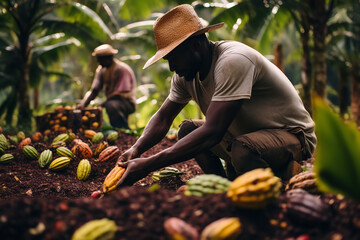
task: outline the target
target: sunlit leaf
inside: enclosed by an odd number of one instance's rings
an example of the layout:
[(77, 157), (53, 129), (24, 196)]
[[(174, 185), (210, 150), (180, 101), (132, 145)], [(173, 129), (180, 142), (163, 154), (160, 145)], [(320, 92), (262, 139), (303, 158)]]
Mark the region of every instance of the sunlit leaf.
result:
[(325, 103), (321, 98), (315, 98), (315, 112), (316, 132), (318, 139), (318, 144), (316, 152), (315, 169), (318, 180), (319, 188), (325, 192), (340, 193), (344, 195), (355, 199), (360, 200), (360, 170), (360, 134), (354, 123), (344, 123)]

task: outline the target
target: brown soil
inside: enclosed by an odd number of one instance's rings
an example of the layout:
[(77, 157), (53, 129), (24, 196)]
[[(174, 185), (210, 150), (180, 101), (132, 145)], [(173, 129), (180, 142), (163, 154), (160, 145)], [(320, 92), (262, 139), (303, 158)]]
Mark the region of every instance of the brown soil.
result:
[[(94, 191), (100, 189), (106, 175), (114, 165), (114, 162), (96, 162), (91, 158), (92, 170), (89, 180), (79, 181), (76, 176), (76, 168), (79, 160), (73, 160), (64, 171), (54, 173), (47, 169), (41, 169), (36, 161), (26, 159), (21, 151), (15, 146), (7, 151), (15, 156), (15, 160), (7, 165), (0, 165), (0, 239), (70, 239), (74, 231), (83, 224), (90, 220), (104, 218), (114, 219), (119, 228), (116, 235), (116, 239), (166, 239), (163, 223), (168, 217), (177, 217), (184, 220), (193, 226), (200, 232), (208, 224), (222, 217), (236, 216), (241, 219), (243, 230), (240, 239), (333, 239), (360, 239), (360, 204), (344, 198), (329, 194), (323, 194), (319, 195), (322, 201), (329, 206), (329, 217), (321, 223), (290, 216), (283, 207), (285, 191), (278, 201), (261, 210), (246, 210), (237, 208), (224, 194), (215, 194), (204, 197), (188, 197), (175, 191), (189, 179), (203, 173), (193, 159), (173, 166), (185, 173), (178, 178), (174, 177), (159, 181), (160, 189), (153, 191), (148, 190), (154, 183), (151, 178), (151, 174), (131, 187), (124, 187), (101, 199), (94, 199), (89, 196)], [(136, 141), (136, 137), (121, 132), (116, 144), (123, 152)], [(142, 156), (148, 156), (158, 152), (172, 145), (174, 140), (164, 139), (160, 143), (148, 151)], [(49, 142), (42, 141), (31, 144), (40, 152), (48, 148)], [(302, 164), (312, 165), (311, 160)], [(89, 143), (93, 149), (97, 147)]]

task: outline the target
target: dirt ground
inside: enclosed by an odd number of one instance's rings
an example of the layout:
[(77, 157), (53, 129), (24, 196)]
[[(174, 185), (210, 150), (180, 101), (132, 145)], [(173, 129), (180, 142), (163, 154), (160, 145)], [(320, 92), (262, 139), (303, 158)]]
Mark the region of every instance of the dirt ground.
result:
[[(285, 239), (289, 240), (322, 239), (340, 240), (344, 239), (360, 239), (360, 204), (340, 196), (329, 194), (321, 194), (317, 195), (328, 208), (326, 219), (320, 222), (298, 216), (292, 216), (284, 209), (285, 200), (285, 190), (276, 202), (260, 210), (246, 210), (237, 208), (224, 194), (214, 194), (203, 197), (189, 197), (175, 191), (189, 179), (203, 173), (199, 167), (193, 159), (173, 166), (185, 173), (178, 178), (174, 177), (159, 181), (160, 189), (153, 191), (148, 190), (154, 183), (150, 175), (130, 187), (124, 187), (100, 199), (94, 199), (89, 196), (94, 191), (100, 189), (105, 177), (115, 163), (111, 162), (96, 162), (91, 158), (92, 170), (90, 177), (85, 181), (79, 181), (76, 176), (76, 168), (79, 160), (73, 160), (64, 171), (56, 172), (40, 168), (36, 160), (27, 160), (15, 145), (8, 153), (12, 153), (16, 157), (12, 163), (5, 165), (0, 165), (0, 239), (70, 239), (75, 230), (85, 223), (93, 219), (108, 218), (114, 220), (118, 227), (115, 239), (166, 239), (163, 223), (167, 218), (176, 217), (182, 219), (193, 226), (200, 232), (210, 223), (223, 217), (236, 216), (240, 218), (243, 230), (240, 239)], [(127, 149), (136, 141), (136, 137), (121, 132), (116, 143), (121, 152)], [(158, 152), (172, 145), (176, 141), (165, 138), (142, 156), (148, 156)], [(31, 143), (40, 152), (48, 148), (49, 142), (40, 141)], [(311, 167), (312, 161), (303, 161), (304, 166)], [(97, 146), (88, 142), (93, 149)]]

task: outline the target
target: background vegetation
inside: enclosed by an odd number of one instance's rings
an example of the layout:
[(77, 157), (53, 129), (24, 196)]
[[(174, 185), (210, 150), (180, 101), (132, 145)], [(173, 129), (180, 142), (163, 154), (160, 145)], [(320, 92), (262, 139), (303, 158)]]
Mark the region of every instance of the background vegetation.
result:
[[(142, 128), (168, 95), (171, 74), (165, 61), (161, 61), (148, 69), (142, 70), (144, 63), (157, 51), (153, 37), (152, 26), (156, 18), (178, 4), (188, 3), (193, 5), (201, 18), (208, 24), (224, 22), (226, 26), (209, 34), (209, 38), (214, 41), (229, 39), (243, 42), (258, 50), (283, 70), (297, 88), (307, 109), (312, 113), (312, 96), (316, 94), (330, 103), (335, 111), (343, 118), (360, 123), (359, 105), (360, 81), (359, 41), (360, 3), (356, 0), (302, 0), (239, 0), (235, 1), (217, 0), (210, 1), (150, 0), (81, 0), (77, 1), (65, 0), (0, 0), (0, 125), (9, 130), (20, 128), (25, 131), (34, 131), (34, 116), (53, 110), (57, 104), (75, 106), (90, 87), (97, 63), (91, 53), (96, 46), (105, 43), (109, 43), (119, 50), (117, 57), (128, 64), (133, 68), (137, 78), (137, 94), (139, 106), (137, 112), (129, 118), (132, 129)], [(184, 118), (197, 118), (202, 117), (196, 105), (190, 103), (173, 124), (175, 129)], [(96, 104), (104, 96), (100, 95), (92, 104)], [(104, 113), (105, 123), (107, 118)]]

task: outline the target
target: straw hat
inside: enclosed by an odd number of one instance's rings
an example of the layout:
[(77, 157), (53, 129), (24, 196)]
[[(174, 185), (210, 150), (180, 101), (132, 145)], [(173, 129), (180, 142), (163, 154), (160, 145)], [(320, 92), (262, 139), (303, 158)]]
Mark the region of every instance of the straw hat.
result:
[(187, 39), (192, 36), (202, 34), (222, 27), (224, 23), (217, 24), (206, 27), (203, 26), (200, 19), (197, 15), (193, 7), (187, 4), (183, 4), (176, 7), (166, 13), (162, 16), (157, 19), (153, 27), (154, 31), (155, 40), (157, 48), (156, 54), (147, 61), (143, 68), (144, 69), (148, 67), (154, 63), (162, 58)]
[(101, 45), (95, 48), (92, 54), (92, 56), (107, 56), (116, 54), (119, 51), (115, 49), (110, 45), (108, 44), (104, 44), (102, 45)]

